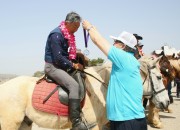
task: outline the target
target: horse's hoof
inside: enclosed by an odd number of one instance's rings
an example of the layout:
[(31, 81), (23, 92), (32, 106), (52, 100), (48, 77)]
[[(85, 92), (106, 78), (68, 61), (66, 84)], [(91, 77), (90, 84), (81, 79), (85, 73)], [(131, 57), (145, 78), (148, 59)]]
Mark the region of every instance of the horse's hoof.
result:
[(173, 113), (173, 110), (168, 108), (168, 113)]
[(107, 122), (104, 126), (103, 124), (102, 130), (110, 130), (110, 122)]
[(164, 128), (163, 124), (160, 122), (157, 124), (153, 124), (154, 127), (160, 129)]
[(169, 108), (165, 109), (164, 111), (169, 113), (173, 113), (173, 110)]

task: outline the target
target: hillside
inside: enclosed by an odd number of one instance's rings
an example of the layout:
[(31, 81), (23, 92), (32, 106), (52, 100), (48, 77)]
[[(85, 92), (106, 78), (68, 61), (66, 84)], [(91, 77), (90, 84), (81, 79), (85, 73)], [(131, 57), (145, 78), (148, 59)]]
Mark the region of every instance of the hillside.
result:
[(13, 78), (17, 77), (17, 75), (9, 74), (0, 74), (0, 84), (2, 84), (2, 83), (7, 81)]

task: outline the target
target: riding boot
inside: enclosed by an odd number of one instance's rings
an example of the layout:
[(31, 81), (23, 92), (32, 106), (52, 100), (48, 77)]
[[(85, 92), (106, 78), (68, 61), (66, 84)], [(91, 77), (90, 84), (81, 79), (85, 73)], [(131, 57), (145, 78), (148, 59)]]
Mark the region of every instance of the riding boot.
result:
[(88, 130), (85, 124), (82, 120), (81, 116), (80, 115), (81, 110), (80, 105), (80, 99), (69, 99), (69, 108), (70, 120), (72, 123), (72, 129), (70, 130)]

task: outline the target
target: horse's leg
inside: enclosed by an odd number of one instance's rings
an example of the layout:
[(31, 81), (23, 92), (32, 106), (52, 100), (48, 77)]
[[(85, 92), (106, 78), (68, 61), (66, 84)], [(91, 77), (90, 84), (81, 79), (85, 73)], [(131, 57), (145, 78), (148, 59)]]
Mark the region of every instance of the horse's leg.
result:
[(149, 123), (153, 124), (154, 127), (159, 128), (163, 128), (162, 122), (160, 120), (159, 113), (158, 115), (159, 109), (156, 108), (154, 104), (150, 99), (149, 101), (149, 112), (147, 118)]
[(24, 118), (24, 112), (17, 107), (14, 107), (18, 110), (14, 111), (15, 110), (11, 108), (13, 107), (9, 107), (7, 108), (3, 111), (3, 112), (1, 116), (1, 130), (18, 130)]
[(13, 120), (9, 119), (1, 119), (1, 130), (18, 130), (21, 124), (21, 122), (14, 122)]
[(32, 130), (32, 125), (29, 126), (23, 121), (19, 129), (20, 130)]
[(21, 124), (20, 128), (18, 129), (21, 130), (31, 130), (32, 128), (32, 123), (33, 123), (26, 115), (22, 123)]
[(168, 105), (168, 109), (167, 107), (164, 111), (167, 111), (169, 113), (173, 113), (173, 111)]

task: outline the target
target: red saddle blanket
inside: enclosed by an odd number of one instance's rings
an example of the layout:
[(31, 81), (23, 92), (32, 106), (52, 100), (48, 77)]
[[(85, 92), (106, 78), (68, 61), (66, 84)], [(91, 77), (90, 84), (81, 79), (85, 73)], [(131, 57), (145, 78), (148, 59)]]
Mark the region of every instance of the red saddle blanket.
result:
[[(42, 81), (35, 86), (32, 97), (32, 105), (35, 109), (45, 112), (53, 114), (60, 116), (68, 116), (68, 106), (65, 105), (60, 102), (59, 99), (58, 91), (56, 91), (43, 105), (43, 100), (56, 88), (57, 84), (53, 83), (49, 83), (44, 80)], [(85, 98), (84, 98), (81, 103), (81, 107), (83, 107), (85, 102)]]
[(32, 105), (35, 109), (45, 112), (53, 114), (60, 116), (60, 115), (64, 116), (68, 116), (68, 106), (67, 106), (63, 104), (59, 101), (58, 92), (57, 90), (43, 105), (43, 100), (54, 90), (57, 85), (54, 83), (49, 83), (44, 80), (44, 81), (41, 82), (35, 86), (32, 97)]

